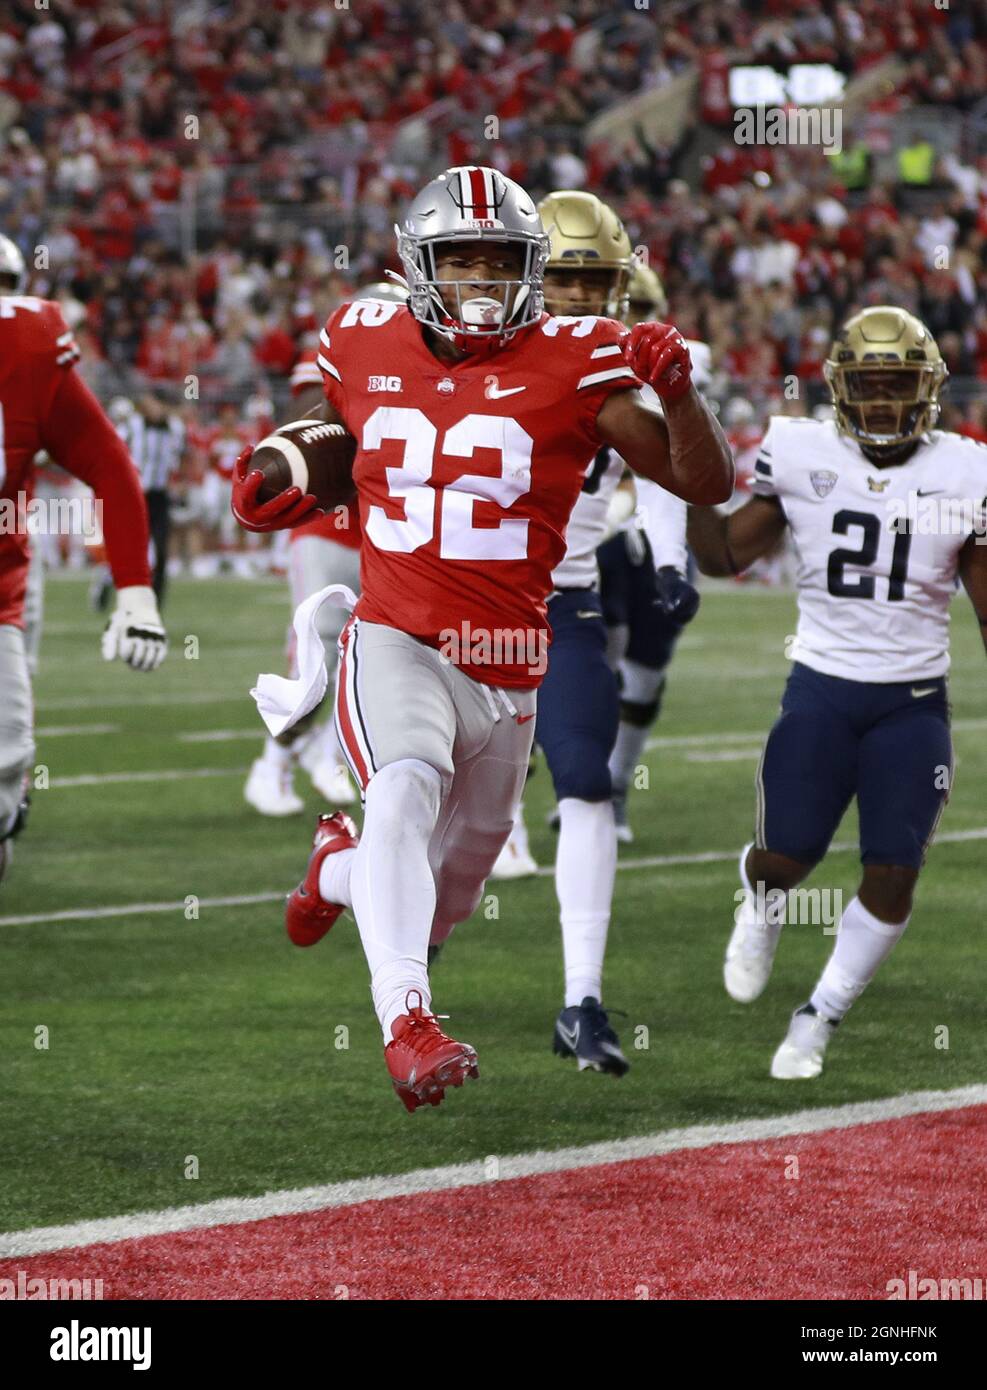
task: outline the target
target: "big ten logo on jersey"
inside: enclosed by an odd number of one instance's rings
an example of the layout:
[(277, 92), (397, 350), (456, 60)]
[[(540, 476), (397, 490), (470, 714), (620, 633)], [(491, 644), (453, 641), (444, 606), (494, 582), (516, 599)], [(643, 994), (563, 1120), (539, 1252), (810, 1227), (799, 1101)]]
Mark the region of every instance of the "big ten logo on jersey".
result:
[(368, 392), (401, 392), (403, 388), (402, 378), (398, 376), (385, 376), (373, 375), (368, 377)]
[(359, 325), (366, 326), (379, 326), (389, 321), (403, 306), (399, 303), (381, 300), (368, 299), (351, 302), (339, 322), (339, 328), (347, 328)]

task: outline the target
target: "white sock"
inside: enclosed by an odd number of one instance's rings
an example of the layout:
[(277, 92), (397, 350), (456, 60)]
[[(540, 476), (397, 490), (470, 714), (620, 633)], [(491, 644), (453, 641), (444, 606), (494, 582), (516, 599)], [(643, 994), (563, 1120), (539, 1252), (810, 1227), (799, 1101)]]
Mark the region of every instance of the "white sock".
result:
[[(436, 888), (427, 853), (441, 807), (442, 780), (438, 770), (417, 759), (405, 759), (385, 766), (371, 779), (366, 792), (364, 825), (359, 846), (346, 858), (350, 861), (340, 869), (340, 879), (349, 873), (349, 896), (370, 970), (373, 999), (386, 1044), (390, 1042), (392, 1021), (406, 1012), (405, 998), (409, 990), (419, 991), (426, 1011), (431, 1003), (426, 958), (436, 901)], [(342, 900), (330, 894), (346, 891), (331, 874), (326, 887), (333, 902)], [(329, 856), (327, 863), (344, 855)]]
[(874, 977), (877, 971), (905, 930), (909, 917), (899, 924), (885, 924), (867, 910), (855, 895), (844, 911), (833, 951), (809, 1000), (818, 1013), (833, 1022), (840, 1020)]
[(650, 733), (650, 726), (642, 727), (621, 719), (618, 728), (617, 736), (609, 761), (609, 767), (614, 793), (626, 794), (633, 781), (636, 768), (642, 764), (646, 742)]
[(265, 739), (264, 749), (262, 755), (262, 760), (278, 771), (283, 771), (290, 767), (292, 762), (292, 747), (277, 742), (273, 737), (269, 736)]
[(352, 861), (357, 853), (357, 849), (346, 849), (327, 856), (321, 866), (319, 878), (319, 895), (324, 901), (335, 904), (342, 904), (349, 908), (353, 907), (351, 884)]
[[(626, 793), (631, 784), (637, 767), (642, 764), (647, 740), (655, 721), (651, 719), (643, 726), (631, 723), (622, 718), (619, 724), (617, 738), (608, 763), (615, 792)], [(656, 700), (661, 689), (665, 671), (657, 671), (625, 658), (620, 664), (621, 686), (621, 699), (630, 703), (647, 706)]]
[(334, 767), (344, 765), (344, 760), (335, 730), (334, 721), (331, 719), (316, 728), (313, 737), (313, 746), (317, 751), (317, 761), (330, 764)]
[(739, 863), (739, 874), (746, 897), (740, 909), (748, 929), (745, 941), (746, 950), (742, 954), (755, 955), (764, 948), (765, 938), (776, 938), (785, 922), (787, 907), (787, 894), (782, 890), (765, 891), (759, 896), (750, 881), (746, 866), (747, 857), (753, 846), (752, 842), (741, 851)]
[(602, 1000), (602, 974), (617, 862), (617, 844), (612, 801), (588, 802), (574, 798), (563, 798), (558, 804), (560, 823), (555, 879), (560, 911), (565, 971), (565, 1006), (578, 1005), (588, 995)]

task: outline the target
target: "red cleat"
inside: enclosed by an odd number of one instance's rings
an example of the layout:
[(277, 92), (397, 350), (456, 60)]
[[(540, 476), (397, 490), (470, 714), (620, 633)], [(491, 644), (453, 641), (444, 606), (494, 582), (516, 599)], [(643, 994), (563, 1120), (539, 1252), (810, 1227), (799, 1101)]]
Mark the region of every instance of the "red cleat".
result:
[(315, 834), (313, 850), (303, 882), (288, 896), (285, 916), (287, 933), (294, 944), (301, 947), (308, 947), (319, 941), (332, 927), (344, 909), (344, 905), (325, 902), (319, 894), (319, 877), (322, 864), (328, 855), (344, 849), (355, 848), (359, 842), (357, 828), (349, 816), (340, 811), (329, 815), (320, 815)]
[(468, 1044), (459, 1042), (443, 1034), (435, 1016), (424, 1011), (421, 994), (413, 989), (406, 998), (407, 1007), (411, 997), (417, 996), (420, 1004), (395, 1020), (392, 1026), (393, 1041), (385, 1047), (385, 1059), (395, 1091), (410, 1113), (426, 1103), (436, 1106), (442, 1101), (446, 1086), (461, 1086), (466, 1076), (477, 1078), (479, 1074), (476, 1051)]

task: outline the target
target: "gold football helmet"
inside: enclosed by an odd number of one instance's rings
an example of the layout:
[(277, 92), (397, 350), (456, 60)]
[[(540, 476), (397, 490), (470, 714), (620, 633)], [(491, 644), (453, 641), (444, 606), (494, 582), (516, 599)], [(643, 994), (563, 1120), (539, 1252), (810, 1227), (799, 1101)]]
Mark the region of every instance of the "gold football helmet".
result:
[(631, 275), (636, 264), (627, 232), (616, 213), (594, 194), (572, 190), (551, 192), (538, 206), (539, 215), (550, 242), (550, 251), (546, 269), (546, 298), (551, 298), (551, 279), (566, 271), (611, 271), (607, 285), (601, 285), (599, 307), (584, 310), (620, 319), (626, 313)]
[(948, 372), (937, 345), (924, 323), (911, 314), (894, 306), (873, 306), (848, 319), (837, 335), (823, 369), (832, 395), (838, 429), (861, 444), (879, 448), (892, 448), (917, 439), (935, 426), (939, 415), (939, 392)]
[(653, 269), (636, 260), (631, 278), (628, 295), (630, 310), (633, 319), (641, 321), (654, 319), (665, 322), (668, 311), (668, 302), (661, 279)]

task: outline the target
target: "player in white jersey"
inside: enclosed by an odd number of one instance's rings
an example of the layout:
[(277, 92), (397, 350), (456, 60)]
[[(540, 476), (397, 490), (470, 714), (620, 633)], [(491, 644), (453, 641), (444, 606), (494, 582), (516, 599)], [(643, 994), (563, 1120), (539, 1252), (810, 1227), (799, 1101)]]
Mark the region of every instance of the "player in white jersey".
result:
[(727, 992), (741, 1003), (755, 1000), (766, 985), (792, 891), (821, 860), (852, 797), (857, 797), (863, 870), (857, 893), (843, 912), (834, 948), (808, 1003), (797, 1010), (772, 1062), (771, 1075), (782, 1080), (817, 1076), (836, 1027), (899, 940), (909, 920), (916, 881), (948, 794), (953, 770), (947, 692), (949, 606), (958, 575), (968, 592), (987, 646), (987, 448), (970, 440), (934, 429), (946, 367), (925, 325), (903, 310), (877, 305), (850, 318), (838, 335), (825, 368), (835, 407), (835, 421), (773, 419), (756, 463), (754, 498), (726, 518), (709, 509), (689, 508), (689, 540), (705, 574), (738, 573), (774, 545), (788, 525), (796, 548), (799, 616), (792, 673), (759, 766), (755, 841), (740, 855), (741, 898), (723, 969)]
[[(611, 659), (617, 666), (620, 691), (620, 723), (610, 763), (618, 841), (629, 843), (634, 839), (627, 816), (627, 795), (643, 757), (646, 741), (659, 715), (669, 666), (681, 631), (699, 609), (699, 594), (688, 578), (689, 562), (686, 543), (686, 507), (684, 501), (648, 479), (639, 479), (635, 482), (638, 505), (636, 516), (600, 549), (601, 595), (610, 638)], [(667, 316), (668, 304), (660, 278), (651, 268), (638, 263), (630, 282), (627, 320), (630, 324)], [(687, 339), (693, 366), (693, 382), (704, 393), (713, 380), (710, 345)]]
[[(636, 498), (635, 481), (628, 477), (625, 462), (611, 448), (598, 450), (570, 518), (566, 533), (567, 547), (564, 559), (553, 572), (554, 599), (566, 592), (592, 590), (598, 594), (600, 589), (600, 570), (597, 558), (599, 548), (633, 518)], [(491, 872), (491, 879), (517, 879), (536, 875), (538, 867), (530, 852), (522, 804), (519, 808), (511, 834)], [(556, 807), (550, 822), (555, 830), (559, 829), (559, 811)]]
[[(616, 836), (608, 760), (616, 737), (619, 705), (616, 678), (607, 658), (607, 638), (599, 590), (598, 547), (634, 509), (633, 492), (621, 483), (627, 468), (616, 451), (604, 446), (597, 450), (566, 528), (566, 554), (553, 571), (548, 613), (553, 635), (547, 673), (539, 691), (535, 739), (545, 754), (558, 803), (559, 830), (555, 874), (562, 937), (565, 981), (564, 1004), (556, 1022), (552, 1046), (557, 1054), (576, 1058), (580, 1067), (622, 1076), (629, 1068), (601, 1003), (603, 966), (616, 872)], [(629, 238), (616, 214), (594, 194), (558, 190), (542, 201), (538, 211), (551, 243), (544, 281), (546, 309), (556, 315), (598, 314), (623, 319), (634, 260)], [(512, 835), (495, 865), (492, 877), (519, 877), (536, 869), (528, 851), (521, 808)]]

